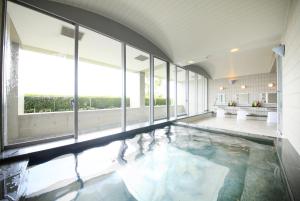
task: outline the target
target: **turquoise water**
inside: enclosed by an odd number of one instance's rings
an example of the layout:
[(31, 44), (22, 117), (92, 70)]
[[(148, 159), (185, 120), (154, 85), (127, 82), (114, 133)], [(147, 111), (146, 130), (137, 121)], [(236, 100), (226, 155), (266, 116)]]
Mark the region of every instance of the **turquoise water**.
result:
[(287, 192), (282, 180), (280, 168), (276, 156), (275, 148), (269, 145), (265, 145), (240, 138), (217, 134), (176, 126), (171, 126), (148, 133), (137, 135), (133, 138), (122, 141), (116, 141), (102, 147), (90, 149), (78, 154), (65, 155), (42, 164), (28, 168), (26, 200), (86, 200), (121, 201), (232, 201), (269, 201), (282, 201), (289, 200)]

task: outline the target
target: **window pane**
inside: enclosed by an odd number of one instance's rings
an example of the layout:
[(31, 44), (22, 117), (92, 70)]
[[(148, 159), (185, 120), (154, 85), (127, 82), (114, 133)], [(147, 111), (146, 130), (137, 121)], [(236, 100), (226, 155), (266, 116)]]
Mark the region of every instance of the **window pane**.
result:
[(7, 135), (6, 143), (8, 144), (59, 136), (67, 134), (73, 134), (74, 122), (74, 118), (73, 107), (71, 103), (73, 99), (74, 89), (74, 38), (65, 36), (61, 33), (63, 29), (69, 30), (70, 33), (74, 33), (74, 26), (59, 20), (10, 2), (8, 2), (6, 45), (5, 56), (5, 87), (4, 91), (5, 97), (5, 131)]
[(170, 81), (169, 85), (170, 101), (170, 118), (174, 118), (175, 116), (175, 107), (176, 95), (175, 90), (176, 92), (176, 66), (172, 64), (170, 66)]
[(197, 84), (196, 80), (198, 75), (190, 71), (189, 74), (189, 115), (193, 115), (197, 114)]
[(167, 93), (167, 78), (166, 74), (167, 70), (167, 64), (166, 62), (156, 58), (154, 58), (154, 121), (159, 120), (166, 119), (167, 117), (167, 109), (166, 105)]
[(208, 111), (208, 79), (206, 78), (204, 78), (204, 111)]
[(121, 125), (121, 117), (122, 113), (121, 108), (122, 86), (121, 43), (112, 39), (87, 29), (80, 27), (80, 34), (82, 38), (79, 42), (79, 63), (78, 74), (79, 72), (78, 80), (79, 112), (78, 116), (79, 122), (79, 134), (88, 133), (93, 133), (97, 135), (106, 135), (105, 132), (98, 133), (101, 131), (111, 131), (116, 128), (119, 132)]
[(183, 116), (187, 115), (187, 111), (186, 102), (187, 101), (186, 94), (186, 70), (185, 70), (181, 68), (177, 68), (177, 116)]
[(200, 113), (204, 112), (205, 108), (205, 97), (206, 99), (205, 93), (206, 89), (205, 91), (205, 79), (202, 75), (198, 75), (198, 113)]
[(127, 129), (134, 127), (139, 127), (149, 125), (150, 107), (149, 108), (150, 88), (150, 55), (146, 53), (126, 45), (126, 93), (127, 99), (126, 97), (127, 102), (126, 121)]

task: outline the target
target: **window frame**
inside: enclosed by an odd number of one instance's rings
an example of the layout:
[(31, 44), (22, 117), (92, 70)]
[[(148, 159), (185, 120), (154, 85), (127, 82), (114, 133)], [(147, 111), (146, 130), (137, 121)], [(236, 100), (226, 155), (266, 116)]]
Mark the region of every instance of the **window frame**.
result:
[[(6, 24), (8, 12), (7, 8), (8, 2), (18, 5), (30, 10), (53, 18), (69, 24), (73, 26), (75, 30), (74, 43), (74, 80), (76, 83), (76, 73), (77, 75), (76, 68), (76, 62), (78, 65), (78, 59), (75, 58), (78, 56), (78, 44), (78, 30), (75, 29), (78, 27), (78, 24), (72, 21), (54, 14), (38, 8), (26, 3), (15, 0), (4, 0), (3, 2), (2, 25), (1, 50), (2, 50), (1, 55), (1, 99), (1, 129), (0, 127), (1, 132), (1, 136), (0, 140), (1, 146), (1, 151), (11, 149), (18, 148), (35, 145), (43, 143), (51, 142), (65, 139), (69, 139), (73, 138), (76, 139), (76, 125), (78, 131), (78, 125), (74, 124), (74, 134), (68, 134), (61, 136), (42, 138), (44, 139), (37, 139), (24, 142), (20, 142), (11, 144), (8, 144), (7, 139), (8, 134), (5, 129), (7, 125), (6, 124), (5, 107), (4, 103), (6, 94), (4, 93), (5, 81), (5, 76), (4, 78), (5, 70), (5, 66), (4, 62), (5, 58), (5, 51), (6, 45), (5, 41), (7, 34), (7, 22)], [(74, 117), (74, 122), (76, 118), (76, 113), (78, 113), (78, 109), (76, 112), (75, 108), (78, 107), (78, 103), (76, 103), (76, 91), (75, 93), (76, 88), (74, 88), (74, 110), (73, 109)], [(74, 87), (76, 87), (76, 85), (74, 82)]]
[[(1, 53), (0, 57), (1, 59), (1, 89), (1, 111), (0, 124), (1, 134), (0, 139), (1, 151), (13, 148), (18, 148), (60, 140), (73, 138), (77, 140), (79, 135), (78, 126), (78, 77), (79, 47), (79, 28), (81, 27), (110, 38), (121, 43), (122, 73), (122, 97), (121, 101), (122, 119), (122, 130), (123, 132), (127, 131), (126, 118), (126, 68), (127, 70), (126, 61), (126, 45), (149, 54), (150, 83), (149, 112), (149, 126), (157, 124), (154, 120), (154, 60), (158, 59), (166, 63), (166, 118), (163, 119), (164, 122), (170, 121), (170, 68), (171, 62), (164, 58), (162, 58), (150, 52), (137, 47), (127, 42), (125, 42), (84, 25), (52, 13), (31, 5), (28, 3), (16, 0), (3, 0), (2, 17)], [(51, 137), (38, 140), (30, 141), (8, 145), (4, 140), (8, 134), (4, 132), (5, 125), (4, 122), (6, 117), (3, 115), (4, 103), (3, 97), (4, 79), (3, 74), (4, 64), (3, 60), (5, 53), (5, 45), (6, 29), (7, 3), (11, 2), (29, 9), (43, 14), (73, 25), (75, 27), (74, 48), (74, 98), (75, 102), (74, 107), (74, 133), (69, 136)], [(175, 64), (171, 64), (175, 66), (175, 107), (174, 114), (175, 120), (191, 116), (189, 115), (189, 70)], [(178, 87), (177, 83), (178, 79), (178, 68), (185, 70), (185, 102), (186, 114), (178, 116)], [(206, 88), (207, 108), (208, 106), (208, 78), (204, 76), (207, 80)], [(197, 77), (198, 73), (196, 73)]]

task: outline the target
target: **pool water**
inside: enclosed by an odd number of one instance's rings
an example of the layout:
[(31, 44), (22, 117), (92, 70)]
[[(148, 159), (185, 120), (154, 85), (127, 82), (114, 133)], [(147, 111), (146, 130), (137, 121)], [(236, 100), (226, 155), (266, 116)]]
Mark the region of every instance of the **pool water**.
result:
[(282, 201), (289, 200), (288, 194), (281, 175), (281, 170), (277, 160), (275, 148), (269, 145), (261, 144), (241, 138), (206, 132), (195, 129), (176, 126), (172, 126), (162, 129), (158, 129), (150, 133), (138, 134), (133, 138), (121, 141), (116, 141), (104, 146), (90, 149), (78, 154), (68, 154), (39, 165), (29, 167), (26, 183), (26, 200), (39, 200), (44, 201), (51, 200), (90, 200), (113, 201), (223, 201)]

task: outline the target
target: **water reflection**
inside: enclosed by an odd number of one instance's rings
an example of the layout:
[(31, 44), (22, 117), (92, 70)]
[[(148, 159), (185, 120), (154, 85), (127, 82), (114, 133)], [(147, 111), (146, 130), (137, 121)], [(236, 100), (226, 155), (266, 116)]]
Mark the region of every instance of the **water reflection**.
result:
[(173, 142), (172, 141), (171, 137), (170, 137), (172, 134), (171, 130), (171, 126), (166, 126), (165, 130), (166, 132), (165, 133), (169, 143)]
[[(131, 139), (113, 142), (105, 146), (87, 150), (78, 154), (62, 156), (56, 159), (29, 169), (27, 200), (43, 200), (43, 201), (60, 199), (69, 200), (107, 200), (111, 201), (128, 200), (152, 200), (156, 201), (169, 200), (178, 200), (182, 201), (195, 200), (216, 200), (220, 201), (243, 200), (251, 200), (255, 194), (255, 200), (267, 200), (278, 201), (288, 200), (286, 190), (278, 173), (278, 165), (273, 147), (256, 143), (246, 140), (222, 135), (218, 135), (180, 127), (170, 126), (147, 133), (138, 135)], [(257, 183), (261, 185), (257, 189)]]
[[(75, 159), (75, 173), (77, 177), (77, 181), (79, 184), (79, 189), (82, 189), (84, 188), (84, 183), (80, 176), (78, 169), (78, 153), (76, 153), (75, 155), (74, 153)], [(78, 196), (79, 198), (80, 190), (78, 190), (76, 193), (76, 195), (74, 199), (75, 200), (77, 200)]]
[(120, 150), (119, 148), (119, 153), (117, 159), (120, 164), (121, 165), (125, 165), (127, 162), (128, 161), (124, 158), (126, 150), (128, 149), (128, 145), (126, 144), (126, 140), (123, 140), (121, 143)]
[(48, 162), (47, 162), (42, 165), (33, 166), (28, 169), (28, 182), (26, 196), (35, 196), (41, 194), (41, 193), (50, 191), (61, 188), (77, 181), (77, 177), (74, 171), (75, 162), (75, 158), (73, 154), (69, 154), (57, 158)]
[(149, 134), (149, 135), (151, 138), (152, 139), (149, 145), (148, 146), (148, 151), (152, 151), (154, 148), (156, 142), (155, 139), (155, 129), (153, 132), (152, 130)]
[(138, 142), (137, 140), (137, 144), (139, 148), (138, 149), (138, 153), (136, 155), (135, 160), (136, 160), (144, 156), (144, 149), (143, 145), (144, 147), (144, 141), (143, 143), (144, 137), (144, 136), (142, 133), (139, 137)]

